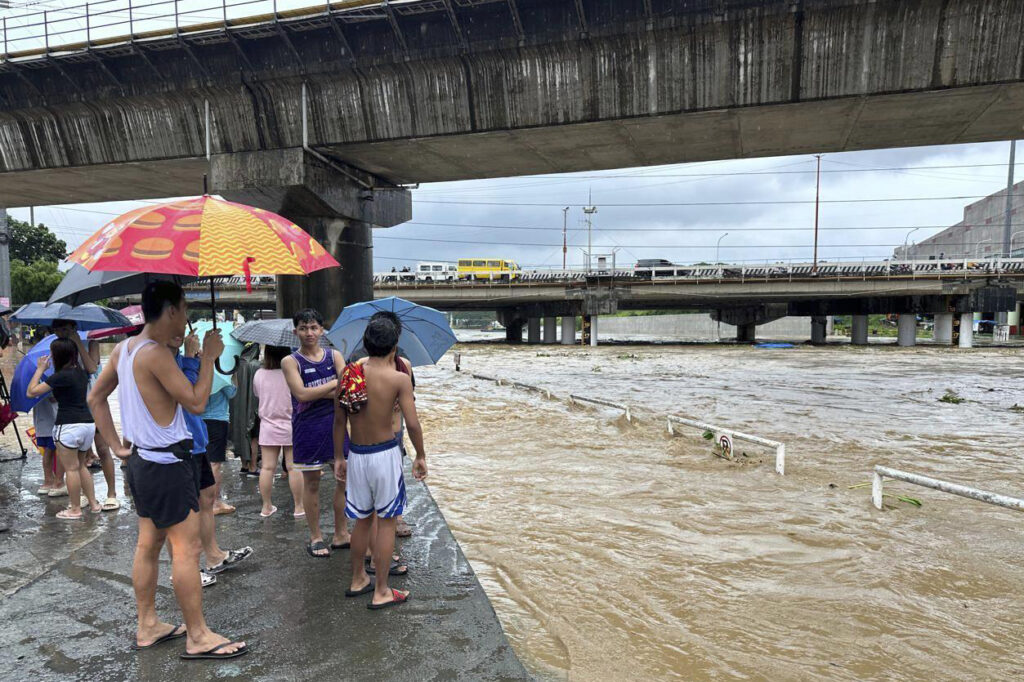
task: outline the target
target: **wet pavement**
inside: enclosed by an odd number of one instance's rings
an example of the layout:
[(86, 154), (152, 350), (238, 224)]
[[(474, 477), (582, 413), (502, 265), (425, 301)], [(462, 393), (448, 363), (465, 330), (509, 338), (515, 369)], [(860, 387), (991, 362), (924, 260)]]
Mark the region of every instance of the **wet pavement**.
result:
[[(121, 511), (87, 515), (85, 522), (63, 522), (54, 516), (68, 499), (36, 497), (42, 474), (38, 456), (30, 453), (28, 460), (0, 463), (0, 527), (9, 526), (0, 536), (0, 671), (25, 680), (130, 680), (207, 679), (230, 680), (517, 680), (530, 679), (503, 634), (494, 610), (426, 487), (407, 476), (409, 503), (406, 514), (415, 534), (399, 546), (411, 570), (408, 578), (393, 578), (393, 585), (413, 592), (409, 604), (375, 613), (366, 609), (367, 598), (345, 599), (350, 572), (347, 549), (326, 560), (311, 559), (303, 548), (308, 535), (304, 520), (293, 520), (285, 481), (275, 481), (274, 497), (281, 510), (271, 519), (261, 520), (257, 479), (237, 475), (238, 460), (229, 460), (224, 475), (225, 493), (238, 510), (234, 515), (218, 517), (218, 540), (224, 549), (251, 544), (256, 553), (237, 567), (219, 575), (217, 584), (204, 590), (204, 611), (212, 629), (256, 645), (249, 655), (230, 661), (182, 661), (183, 639), (141, 652), (130, 651), (136, 621), (130, 571), (136, 534), (136, 517), (123, 493)], [(168, 581), (171, 566), (163, 554), (156, 603), (162, 619), (177, 623), (181, 617)], [(334, 485), (322, 485), (322, 524), (328, 539), (331, 527), (330, 497)], [(105, 491), (101, 476), (97, 476), (98, 495)], [(0, 458), (18, 453), (3, 448)]]

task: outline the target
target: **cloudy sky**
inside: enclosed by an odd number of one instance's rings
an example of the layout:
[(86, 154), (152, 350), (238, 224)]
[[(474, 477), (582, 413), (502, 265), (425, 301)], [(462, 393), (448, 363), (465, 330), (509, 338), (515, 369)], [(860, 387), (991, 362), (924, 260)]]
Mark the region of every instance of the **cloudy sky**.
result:
[[(714, 260), (716, 243), (721, 236), (721, 260), (732, 262), (812, 259), (816, 160), (812, 155), (687, 164), (550, 176), (534, 176), (423, 185), (413, 192), (413, 221), (398, 227), (375, 230), (375, 270), (383, 271), (424, 260), (453, 261), (461, 257), (512, 258), (525, 267), (561, 267), (563, 207), (568, 206), (568, 266), (581, 265), (588, 238), (581, 211), (590, 196), (598, 209), (593, 222), (594, 253), (617, 251), (617, 263), (629, 265), (641, 258), (665, 258), (679, 264)], [(996, 143), (828, 154), (822, 160), (819, 254), (820, 259), (884, 259), (917, 227), (909, 242), (919, 241), (960, 220), (965, 205), (1006, 186), (1009, 144)], [(139, 204), (127, 202), (36, 208), (36, 220), (49, 226), (73, 248), (112, 217)], [(1017, 157), (1016, 180), (1024, 179), (1024, 145)], [(28, 209), (11, 209), (14, 218), (28, 219)]]

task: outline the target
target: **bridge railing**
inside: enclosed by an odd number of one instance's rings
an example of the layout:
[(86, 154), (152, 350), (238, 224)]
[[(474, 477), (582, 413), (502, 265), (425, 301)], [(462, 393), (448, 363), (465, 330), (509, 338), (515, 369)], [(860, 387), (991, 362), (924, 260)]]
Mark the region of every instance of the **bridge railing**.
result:
[[(80, 51), (95, 47), (205, 31), (211, 31), (318, 15), (342, 13), (349, 19), (358, 20), (387, 17), (380, 0), (345, 0), (317, 2), (313, 0), (97, 0), (60, 6), (41, 2), (0, 10), (0, 62), (14, 59), (44, 56), (54, 53)], [(390, 0), (388, 7), (400, 13), (423, 0)]]
[(1024, 276), (1024, 258), (992, 258), (931, 261), (886, 261), (834, 262), (814, 264), (806, 262), (766, 262), (757, 264), (745, 263), (706, 265), (678, 265), (628, 270), (587, 271), (583, 269), (525, 270), (513, 281), (497, 278), (467, 280), (451, 279), (426, 279), (414, 272), (387, 272), (374, 274), (374, 284), (404, 288), (432, 288), (456, 286), (527, 286), (579, 282), (595, 276), (659, 282), (735, 282), (742, 283), (762, 281), (828, 281), (916, 279), (968, 279), (974, 277), (1006, 275)]

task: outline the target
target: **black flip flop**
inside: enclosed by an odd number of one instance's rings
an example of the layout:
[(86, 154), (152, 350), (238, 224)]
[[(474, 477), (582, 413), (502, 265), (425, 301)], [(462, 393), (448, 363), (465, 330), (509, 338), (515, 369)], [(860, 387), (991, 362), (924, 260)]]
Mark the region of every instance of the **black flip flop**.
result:
[[(330, 553), (327, 545), (321, 540), (307, 544), (306, 549), (307, 552), (311, 557), (319, 559), (325, 559), (330, 557)], [(328, 554), (320, 555), (313, 553), (318, 550), (324, 550), (328, 549)]]
[(375, 583), (371, 580), (368, 584), (359, 590), (355, 590), (347, 589), (345, 592), (345, 597), (350, 597), (350, 598), (362, 596), (362, 595), (373, 592), (375, 588)]
[(411, 594), (402, 595), (392, 587), (392, 592), (393, 600), (379, 604), (375, 604), (371, 601), (368, 605), (367, 608), (371, 610), (378, 610), (402, 604), (406, 602), (411, 598)]
[(349, 549), (352, 543), (348, 542), (343, 542), (345, 543), (336, 544), (332, 543), (329, 547), (333, 550), (340, 550)]
[[(397, 561), (392, 560), (389, 570), (389, 576), (399, 577), (407, 575), (409, 571), (408, 566), (405, 566), (405, 570), (398, 570), (398, 568), (401, 564)], [(364, 570), (370, 575), (375, 575), (375, 569), (367, 565)]]
[(187, 630), (183, 629), (179, 632), (179, 628), (184, 628), (184, 625), (177, 625), (170, 632), (158, 638), (148, 645), (138, 645), (136, 642), (131, 645), (131, 650), (142, 650), (151, 648), (165, 642), (181, 638), (187, 636)]
[(233, 652), (227, 653), (218, 653), (219, 649), (229, 646), (237, 642), (227, 642), (203, 652), (192, 654), (186, 652), (180, 655), (181, 659), (189, 660), (212, 659), (229, 659), (238, 657), (249, 653), (249, 646), (243, 646)]

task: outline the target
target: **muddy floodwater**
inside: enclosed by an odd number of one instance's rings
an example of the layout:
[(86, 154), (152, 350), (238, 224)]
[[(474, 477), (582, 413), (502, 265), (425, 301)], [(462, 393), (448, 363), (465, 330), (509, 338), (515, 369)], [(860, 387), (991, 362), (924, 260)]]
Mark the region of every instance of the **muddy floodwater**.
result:
[[(462, 373), (454, 373), (451, 354), (437, 367), (418, 369), (418, 397), (431, 457), (431, 489), (488, 593), (518, 655), (541, 680), (705, 680), (1024, 679), (1024, 514), (909, 485), (888, 481), (885, 492), (918, 498), (921, 508), (888, 497), (885, 512), (871, 507), (868, 483), (873, 465), (884, 464), (1011, 495), (1024, 496), (1023, 414), (1011, 409), (1024, 403), (1022, 351), (833, 346), (767, 350), (736, 346), (610, 346), (598, 348), (462, 344)], [(686, 415), (780, 441), (788, 448), (786, 477), (774, 474), (772, 452), (738, 443), (738, 462), (720, 459), (699, 431), (684, 429), (671, 438), (663, 421), (666, 414)], [(613, 409), (583, 407), (470, 377), (471, 371), (522, 381), (567, 396), (570, 392), (630, 404), (639, 421), (632, 425)], [(939, 402), (948, 389), (967, 401), (959, 404)]]

